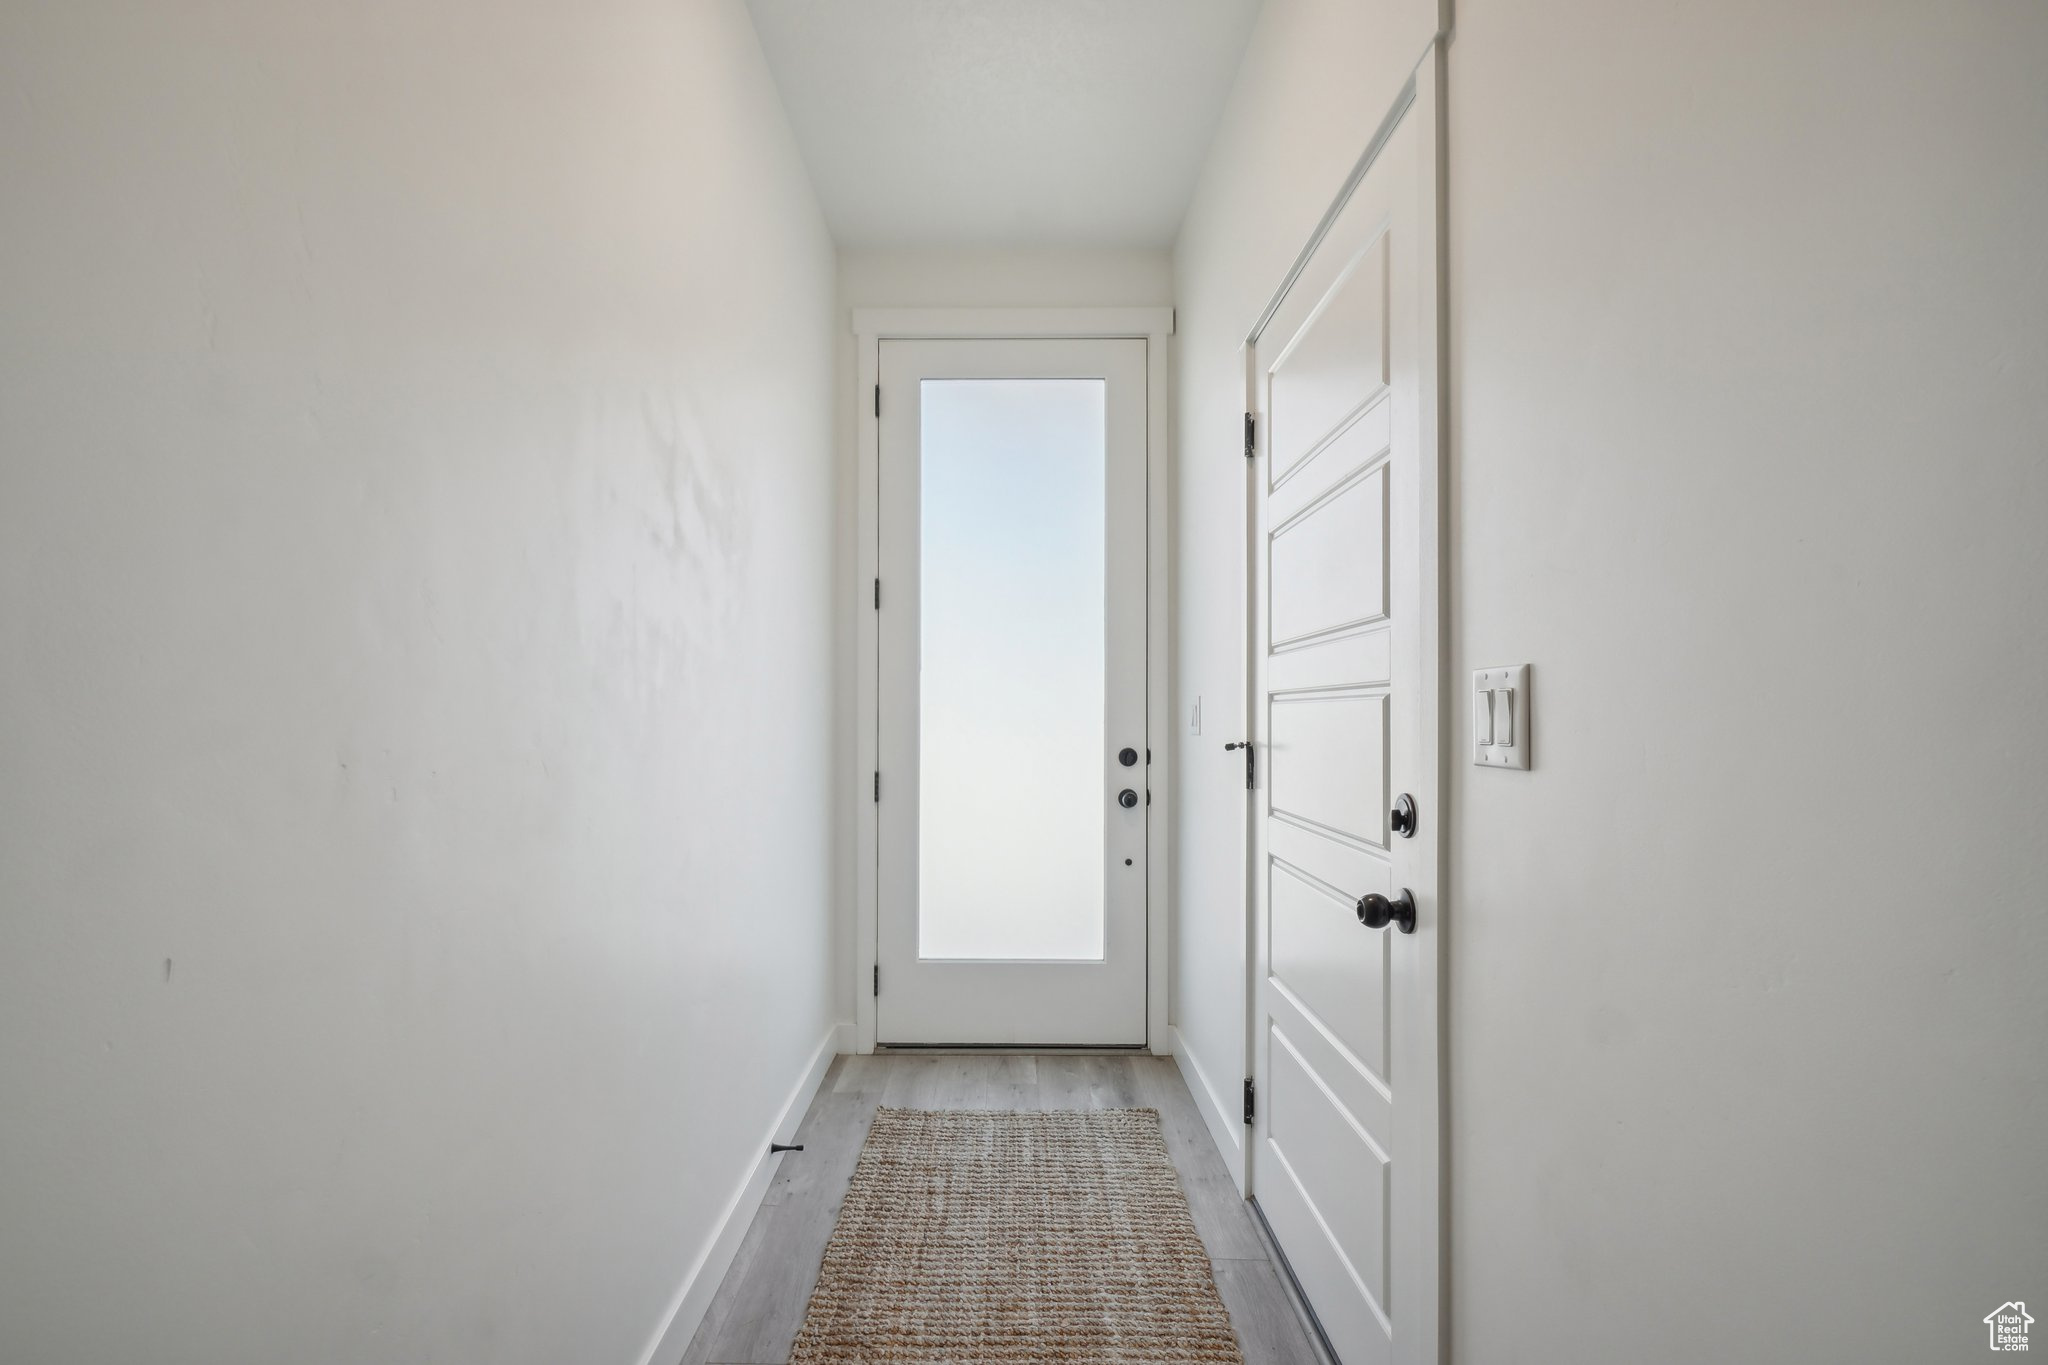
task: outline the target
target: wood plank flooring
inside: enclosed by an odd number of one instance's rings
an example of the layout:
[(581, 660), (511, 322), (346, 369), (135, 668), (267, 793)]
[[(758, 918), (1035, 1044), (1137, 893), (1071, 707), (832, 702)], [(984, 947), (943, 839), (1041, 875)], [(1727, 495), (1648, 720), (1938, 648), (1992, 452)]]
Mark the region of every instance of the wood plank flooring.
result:
[(783, 1365), (804, 1316), (823, 1254), (875, 1107), (1014, 1110), (1155, 1107), (1248, 1365), (1319, 1365), (1319, 1358), (1269, 1256), (1249, 1209), (1240, 1198), (1173, 1061), (1146, 1055), (886, 1055), (838, 1057), (797, 1131), (806, 1151), (782, 1156), (770, 1188), (683, 1361), (685, 1365)]

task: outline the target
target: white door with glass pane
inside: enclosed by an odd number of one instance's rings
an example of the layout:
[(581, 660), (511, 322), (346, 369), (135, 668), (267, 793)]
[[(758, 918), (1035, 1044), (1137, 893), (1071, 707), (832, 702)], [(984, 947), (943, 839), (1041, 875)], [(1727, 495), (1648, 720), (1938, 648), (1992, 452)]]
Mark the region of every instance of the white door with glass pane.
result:
[(884, 340), (879, 343), (879, 686), (877, 802), (877, 1041), (882, 1044), (1143, 1044), (1146, 1020), (1146, 341), (1142, 339)]

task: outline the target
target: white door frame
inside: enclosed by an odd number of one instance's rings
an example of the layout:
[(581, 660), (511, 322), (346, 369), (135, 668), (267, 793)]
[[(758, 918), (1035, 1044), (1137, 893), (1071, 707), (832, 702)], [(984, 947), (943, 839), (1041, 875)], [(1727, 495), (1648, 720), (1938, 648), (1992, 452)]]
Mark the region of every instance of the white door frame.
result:
[(863, 1054), (876, 1050), (876, 1000), (872, 986), (878, 958), (878, 822), (872, 787), (879, 760), (879, 633), (871, 586), (879, 575), (879, 422), (874, 397), (879, 383), (879, 344), (885, 340), (1080, 338), (1132, 338), (1146, 341), (1146, 572), (1146, 736), (1153, 759), (1147, 770), (1151, 796), (1146, 819), (1147, 862), (1146, 1033), (1150, 1052), (1170, 1053), (1167, 1019), (1170, 795), (1168, 585), (1168, 339), (1174, 331), (1174, 310), (1163, 307), (1075, 308), (854, 309), (852, 322), (857, 341), (858, 515), (854, 607), (856, 614), (856, 761), (848, 794), (856, 809), (855, 963), (856, 1047)]
[[(1448, 1332), (1447, 1180), (1442, 1115), (1448, 1093), (1443, 1045), (1446, 1024), (1443, 947), (1452, 889), (1448, 880), (1450, 726), (1454, 699), (1448, 695), (1448, 451), (1446, 221), (1444, 36), (1436, 36), (1247, 336), (1240, 351), (1246, 413), (1257, 411), (1256, 345), (1272, 318), (1403, 120), (1414, 121), (1417, 171), (1424, 178), (1419, 205), (1419, 269), (1434, 298), (1419, 311), (1417, 449), (1422, 697), (1426, 717), (1420, 737), (1425, 757), (1412, 779), (1422, 819), (1436, 821), (1435, 974), (1426, 984), (1435, 1021), (1437, 1099), (1426, 1126), (1433, 1137), (1425, 1156), (1424, 1182), (1437, 1190), (1435, 1217), (1429, 1221), (1436, 1277), (1418, 1287), (1427, 1301), (1419, 1315), (1436, 1329), (1418, 1344), (1420, 1360), (1440, 1361)], [(1245, 806), (1244, 967), (1244, 1057), (1247, 1076), (1253, 1068), (1258, 1002), (1256, 923), (1251, 846), (1258, 801), (1248, 792)], [(1251, 624), (1257, 617), (1250, 595), (1256, 590), (1257, 464), (1247, 460), (1245, 491), (1245, 712), (1241, 734), (1253, 735), (1256, 680)], [(1233, 1170), (1241, 1194), (1249, 1199), (1252, 1153), (1245, 1143), (1245, 1159)]]

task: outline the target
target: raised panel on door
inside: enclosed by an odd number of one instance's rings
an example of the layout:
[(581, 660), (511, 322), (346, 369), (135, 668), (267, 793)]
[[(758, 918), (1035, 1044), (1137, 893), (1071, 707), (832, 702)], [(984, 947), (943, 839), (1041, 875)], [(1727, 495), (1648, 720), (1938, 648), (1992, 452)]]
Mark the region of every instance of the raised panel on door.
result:
[(1360, 933), (1354, 910), (1356, 896), (1277, 856), (1270, 860), (1269, 970), (1273, 980), (1293, 998), (1292, 1003), (1374, 1076), (1384, 1080), (1388, 1070), (1386, 1056), (1387, 951), (1383, 935)]
[(1360, 627), (1385, 619), (1387, 614), (1385, 550), (1387, 479), (1384, 465), (1362, 465), (1274, 531), (1269, 540), (1270, 622), (1273, 648), (1282, 649), (1340, 630)]
[(1285, 694), (1272, 697), (1269, 706), (1269, 793), (1271, 815), (1309, 826), (1331, 837), (1383, 848), (1387, 843), (1386, 816), (1387, 695), (1360, 690), (1326, 693)]
[(1286, 1031), (1269, 1024), (1261, 1041), (1263, 1137), (1258, 1155), (1256, 1200), (1328, 1339), (1337, 1349), (1341, 1365), (1382, 1365), (1391, 1359), (1391, 1324), (1385, 1307), (1392, 1164), (1321, 1090)]
[(1365, 251), (1337, 283), (1324, 302), (1270, 366), (1270, 482), (1273, 487), (1287, 479), (1309, 455), (1383, 390), (1387, 382), (1385, 249), (1381, 238)]
[(1376, 1309), (1386, 1301), (1385, 1219), (1390, 1162), (1383, 1146), (1389, 1135), (1369, 1133), (1360, 1117), (1336, 1101), (1287, 1032), (1276, 1027), (1272, 1036), (1269, 1141), (1301, 1181), (1342, 1269), (1369, 1295)]

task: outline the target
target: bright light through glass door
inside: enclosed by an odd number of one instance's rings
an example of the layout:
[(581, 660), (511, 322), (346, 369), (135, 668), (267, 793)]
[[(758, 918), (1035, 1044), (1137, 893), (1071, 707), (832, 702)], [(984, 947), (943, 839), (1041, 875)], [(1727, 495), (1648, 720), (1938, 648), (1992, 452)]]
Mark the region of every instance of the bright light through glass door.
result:
[(1106, 384), (1100, 379), (996, 379), (924, 379), (920, 385), (921, 469), (918, 955), (927, 959), (1098, 960), (1105, 954), (1104, 807), (1099, 794), (1105, 739)]
[(869, 980), (876, 1042), (894, 1045), (1129, 1045), (1147, 1041), (1148, 927), (1147, 572), (1148, 340), (1140, 338), (883, 338), (876, 341), (874, 531), (875, 762), (860, 795), (873, 809), (874, 960)]

